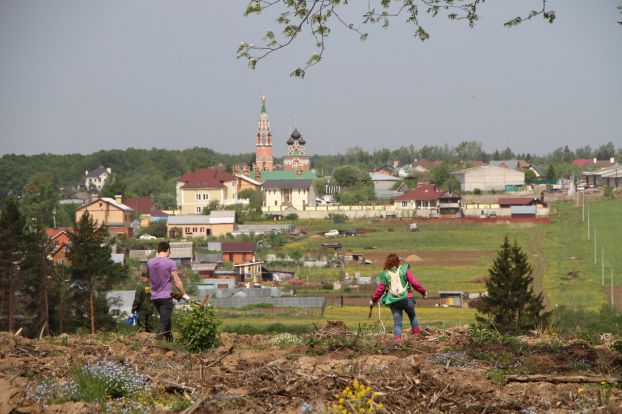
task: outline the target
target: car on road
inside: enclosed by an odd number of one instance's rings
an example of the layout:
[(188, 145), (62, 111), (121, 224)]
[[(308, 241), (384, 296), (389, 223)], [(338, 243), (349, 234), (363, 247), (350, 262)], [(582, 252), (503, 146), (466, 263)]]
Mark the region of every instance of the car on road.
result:
[(355, 229), (347, 229), (345, 230), (339, 230), (339, 234), (346, 236), (356, 236), (357, 233)]
[(148, 234), (144, 234), (139, 237), (140, 240), (155, 240), (158, 238), (156, 237)]
[(324, 232), (324, 236), (328, 238), (332, 237), (336, 237), (340, 234), (338, 230), (334, 229), (332, 229), (325, 233)]

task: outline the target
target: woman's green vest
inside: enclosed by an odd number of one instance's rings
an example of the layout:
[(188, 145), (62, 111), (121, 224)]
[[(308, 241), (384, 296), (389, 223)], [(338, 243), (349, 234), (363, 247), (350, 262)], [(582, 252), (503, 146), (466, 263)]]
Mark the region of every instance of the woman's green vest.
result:
[(392, 282), (391, 277), (388, 271), (384, 271), (380, 274), (379, 278), (379, 282), (383, 283), (387, 288), (381, 299), (382, 303), (386, 305), (391, 305), (391, 304), (407, 298), (410, 287), (406, 275), (407, 271), (411, 265), (405, 264), (398, 267), (391, 268), (391, 272), (397, 272), (399, 276), (399, 280), (402, 286), (396, 286), (396, 288), (405, 287), (400, 295), (396, 295), (392, 293)]

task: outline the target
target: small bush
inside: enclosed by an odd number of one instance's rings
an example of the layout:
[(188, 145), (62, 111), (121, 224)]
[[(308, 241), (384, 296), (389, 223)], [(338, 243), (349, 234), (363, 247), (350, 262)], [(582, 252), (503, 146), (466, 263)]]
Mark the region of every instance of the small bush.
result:
[(476, 195), (481, 195), (482, 193), (481, 189), (477, 188), (476, 187), (473, 191), (473, 194)]
[(178, 342), (182, 344), (191, 352), (204, 352), (216, 348), (219, 344), (218, 330), (221, 323), (216, 317), (214, 308), (210, 306), (199, 307), (197, 306), (190, 310), (181, 313), (176, 322), (180, 335)]
[(612, 343), (610, 349), (615, 352), (620, 353), (622, 353), (622, 341), (618, 340)]
[(501, 336), (499, 332), (491, 328), (481, 325), (473, 325), (475, 326), (470, 326), (468, 330), (469, 334), (475, 341), (485, 343), (496, 343), (501, 340)]
[(284, 216), (284, 220), (293, 221), (294, 221), (298, 220), (299, 216), (295, 213), (291, 213)]

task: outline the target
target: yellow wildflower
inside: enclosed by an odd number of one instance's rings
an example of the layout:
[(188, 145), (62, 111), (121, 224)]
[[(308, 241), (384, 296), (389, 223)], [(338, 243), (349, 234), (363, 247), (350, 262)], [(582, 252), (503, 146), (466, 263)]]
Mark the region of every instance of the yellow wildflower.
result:
[(583, 393), (584, 391), (584, 389), (583, 388), (579, 388), (578, 391), (578, 393)]

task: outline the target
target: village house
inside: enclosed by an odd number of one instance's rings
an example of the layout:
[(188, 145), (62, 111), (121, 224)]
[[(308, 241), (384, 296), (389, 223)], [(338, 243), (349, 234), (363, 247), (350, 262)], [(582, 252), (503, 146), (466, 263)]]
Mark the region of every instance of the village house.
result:
[(74, 229), (67, 227), (62, 227), (58, 228), (46, 228), (46, 236), (48, 237), (49, 243), (51, 249), (50, 256), (54, 264), (67, 265), (71, 264), (70, 260), (67, 258), (67, 254), (71, 246), (71, 244), (68, 233)]
[(378, 198), (391, 198), (402, 193), (396, 194), (393, 188), (400, 180), (399, 178), (391, 175), (378, 172), (370, 172), (369, 175), (373, 184), (375, 193)]
[(443, 165), (443, 161), (431, 161), (424, 159), (416, 159), (412, 165), (413, 169), (415, 173), (420, 173), (426, 174)]
[(422, 184), (415, 189), (394, 198), (394, 206), (396, 210), (402, 210), (406, 209), (415, 210), (419, 210), (419, 215), (454, 214), (459, 214), (461, 205), (461, 196), (453, 193), (440, 190), (433, 184)]
[(132, 237), (133, 233), (132, 225), (133, 215), (133, 210), (123, 203), (122, 196), (116, 195), (114, 199), (105, 197), (99, 198), (95, 195), (91, 202), (75, 210), (75, 220), (77, 223), (86, 211), (98, 224), (106, 227), (111, 236), (122, 234), (128, 237)]
[(208, 206), (212, 201), (217, 201), (219, 205), (229, 205), (238, 203), (236, 179), (233, 175), (216, 168), (199, 168), (192, 172), (187, 172), (177, 179), (176, 188), (176, 199), (180, 214), (202, 214), (204, 208)]
[(278, 211), (290, 209), (293, 210), (303, 210), (308, 206), (316, 206), (316, 192), (313, 180), (301, 178), (294, 178), (292, 179), (273, 179), (264, 181), (262, 188), (264, 199), (264, 206), (270, 211)]
[(505, 197), (503, 198), (499, 198), (497, 203), (501, 209), (510, 209), (510, 217), (536, 217), (540, 215), (544, 215), (544, 213), (538, 215), (538, 211), (546, 210), (548, 215), (548, 204), (544, 202), (544, 198), (524, 197)]
[(93, 171), (85, 170), (85, 178), (84, 185), (87, 191), (93, 189), (99, 191), (103, 188), (111, 174), (111, 168), (105, 168), (102, 166), (100, 166)]
[(514, 189), (524, 186), (524, 181), (525, 173), (514, 169), (489, 165), (485, 166), (475, 167), (461, 170), (449, 173), (459, 181), (460, 185), (460, 190), (470, 192), (478, 190), (483, 191), (505, 191), (508, 189)]
[(221, 245), (222, 256), (225, 263), (232, 263), (236, 265), (239, 264), (253, 262), (255, 261), (255, 256), (256, 242), (222, 242)]
[(127, 198), (124, 200), (124, 204), (131, 208), (139, 215), (140, 227), (145, 228), (152, 222), (161, 221), (165, 221), (168, 216), (168, 214), (158, 209), (156, 209), (153, 200), (149, 197), (138, 197), (136, 198)]
[(231, 210), (224, 210), (220, 211), (213, 211), (208, 215), (195, 215), (197, 214), (168, 216), (167, 221), (167, 233), (170, 238), (203, 238), (207, 236), (219, 236), (231, 233), (235, 227), (235, 211)]
[(170, 242), (171, 253), (169, 257), (171, 260), (175, 261), (178, 267), (183, 267), (190, 268), (194, 260), (193, 243), (191, 242)]
[(588, 187), (608, 187), (616, 189), (622, 187), (622, 165), (615, 163), (604, 168), (601, 168), (595, 171), (586, 171), (582, 173), (582, 179)]
[(612, 157), (607, 160), (599, 160), (595, 158), (576, 159), (572, 161), (572, 164), (581, 168), (589, 169), (604, 168), (610, 167), (616, 164), (616, 159)]

